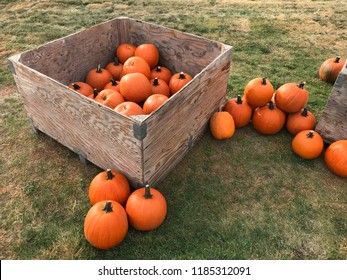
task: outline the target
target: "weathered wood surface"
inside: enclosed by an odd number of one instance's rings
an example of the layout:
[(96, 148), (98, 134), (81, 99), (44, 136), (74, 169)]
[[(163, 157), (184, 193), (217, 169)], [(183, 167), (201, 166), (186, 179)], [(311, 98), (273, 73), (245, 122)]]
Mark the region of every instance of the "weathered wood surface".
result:
[(110, 168), (123, 171), (135, 186), (139, 181), (143, 182), (142, 159), (142, 141), (134, 137), (133, 132), (134, 121), (127, 117), (123, 116), (104, 106), (79, 94), (42, 74), (35, 72), (27, 67), (15, 61), (13, 61), (16, 74), (14, 76), (18, 90), (21, 94), (27, 113), (33, 124), (37, 129), (43, 132), (103, 169)]
[(225, 99), (228, 81), (232, 49), (230, 46), (227, 51), (222, 54), (199, 74), (184, 88), (173, 96), (160, 108), (146, 120), (147, 128), (147, 135), (144, 141), (144, 171), (145, 181), (155, 185), (163, 179), (167, 174), (184, 156), (196, 142), (205, 130), (208, 124), (212, 113), (218, 110), (221, 105), (225, 103)]
[(343, 68), (338, 77), (333, 87), (332, 92), (329, 98), (325, 107), (322, 115), (315, 129), (320, 133), (326, 143), (331, 143), (338, 140), (347, 139), (347, 61)]

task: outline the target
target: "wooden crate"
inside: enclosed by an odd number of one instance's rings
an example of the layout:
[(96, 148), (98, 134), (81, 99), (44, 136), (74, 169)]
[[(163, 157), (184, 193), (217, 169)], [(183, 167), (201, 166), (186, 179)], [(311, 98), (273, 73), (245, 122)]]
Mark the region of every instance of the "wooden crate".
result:
[[(232, 47), (228, 45), (164, 27), (125, 17), (120, 17), (68, 36), (48, 43), (35, 49), (10, 57), (9, 62), (18, 90), (22, 97), (29, 119), (34, 129), (43, 132), (78, 154), (82, 159), (86, 159), (103, 169), (112, 168), (124, 173), (135, 188), (147, 183), (156, 186), (193, 146), (206, 129), (210, 117), (225, 101), (232, 51)], [(158, 47), (160, 55), (159, 65), (167, 66), (174, 72), (184, 71), (194, 76), (193, 80), (179, 92), (173, 96), (153, 114), (133, 117), (126, 117), (70, 89), (65, 85), (77, 81), (84, 81), (87, 72), (99, 63), (103, 66), (114, 59), (116, 47), (125, 41), (133, 44), (152, 43)]]
[(316, 127), (316, 129), (321, 135), (326, 143), (331, 143), (338, 140), (347, 139), (347, 60), (346, 63), (342, 69), (333, 87), (332, 92), (329, 98), (325, 107), (322, 115)]

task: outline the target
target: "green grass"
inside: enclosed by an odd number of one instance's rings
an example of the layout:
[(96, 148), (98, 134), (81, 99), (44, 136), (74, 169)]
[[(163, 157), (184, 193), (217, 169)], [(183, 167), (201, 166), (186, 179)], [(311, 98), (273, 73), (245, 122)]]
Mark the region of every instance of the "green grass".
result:
[(0, 259), (347, 259), (347, 189), (346, 179), (339, 178), (327, 170), (322, 157), (311, 161), (303, 160), (293, 154), (290, 147), (292, 136), (284, 129), (275, 136), (262, 136), (250, 126), (237, 130), (233, 138), (225, 141), (217, 141), (207, 132), (197, 144), (162, 182), (159, 188), (168, 201), (168, 215), (162, 226), (153, 232), (143, 233), (130, 228), (125, 241), (117, 247), (106, 251), (97, 250), (88, 244), (83, 235), (84, 218), (90, 206), (87, 194), (89, 182), (101, 170), (92, 164), (82, 165), (77, 155), (44, 134), (33, 134), (27, 119), (24, 106), (14, 87), (14, 81), (7, 64), (7, 58), (12, 54), (33, 48), (42, 44), (118, 16), (127, 16), (152, 22), (233, 45), (234, 50), (227, 95), (231, 97), (241, 93), (249, 80), (259, 76), (267, 76), (276, 88), (287, 82), (306, 81), (310, 96), (308, 107), (319, 118), (333, 86), (318, 80), (317, 71), (322, 61), (337, 54), (347, 58), (347, 38), (345, 33), (347, 6), (346, 1), (276, 1), (180, 1), (87, 1), (62, 0), (58, 1), (2, 1), (0, 5), (0, 144)]

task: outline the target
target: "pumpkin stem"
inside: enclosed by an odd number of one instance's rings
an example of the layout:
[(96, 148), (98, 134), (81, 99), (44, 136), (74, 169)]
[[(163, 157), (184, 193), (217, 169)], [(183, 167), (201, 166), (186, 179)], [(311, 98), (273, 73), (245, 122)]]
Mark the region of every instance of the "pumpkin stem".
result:
[(104, 213), (108, 213), (113, 212), (112, 203), (111, 201), (107, 201), (103, 209), (102, 210), (106, 212)]
[(177, 78), (181, 79), (185, 79), (186, 78), (184, 72), (180, 72), (179, 77)]
[(156, 67), (156, 72), (161, 72), (161, 67), (159, 66)]
[(313, 138), (314, 134), (314, 132), (312, 129), (307, 135), (306, 133), (307, 138)]
[(119, 61), (117, 57), (114, 57), (114, 66), (118, 66), (119, 65)]
[(96, 98), (98, 94), (98, 90), (95, 88), (94, 87), (93, 94), (93, 99), (95, 99)]
[(155, 77), (153, 82), (153, 86), (159, 86), (158, 78), (156, 77)]
[(113, 79), (115, 78), (111, 78), (110, 80), (112, 84), (112, 86), (116, 86), (119, 84)]
[(267, 84), (266, 81), (266, 77), (262, 77), (262, 85), (266, 85)]
[(340, 59), (340, 56), (336, 56), (334, 63), (335, 61), (335, 63), (339, 63)]
[(144, 197), (145, 199), (149, 199), (152, 198), (152, 194), (150, 192), (150, 187), (151, 186), (147, 185), (145, 187), (145, 192)]
[(241, 96), (239, 95), (238, 94), (236, 103), (238, 104), (242, 104), (243, 103), (242, 100)]
[(301, 89), (303, 89), (306, 83), (305, 81), (301, 81), (299, 85), (297, 86)]
[(111, 171), (111, 169), (107, 169), (106, 172), (107, 176), (107, 180), (112, 180), (113, 176), (114, 177)]
[(274, 110), (275, 108), (274, 103), (273, 105), (273, 101), (269, 101), (268, 106), (268, 107), (270, 110)]
[(99, 63), (96, 70), (97, 73), (102, 73), (101, 66)]
[(308, 115), (308, 111), (306, 107), (305, 107), (302, 112), (301, 115), (305, 117), (309, 116)]
[(72, 83), (72, 85), (75, 90), (79, 90), (81, 88), (78, 84), (74, 83)]

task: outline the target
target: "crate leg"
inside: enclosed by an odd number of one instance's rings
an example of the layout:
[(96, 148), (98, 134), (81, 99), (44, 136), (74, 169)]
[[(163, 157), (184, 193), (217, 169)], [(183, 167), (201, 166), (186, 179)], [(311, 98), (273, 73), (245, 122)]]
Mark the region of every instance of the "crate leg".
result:
[(31, 117), (28, 118), (29, 122), (29, 123), (34, 134), (39, 134), (39, 130), (35, 127), (34, 123)]
[(84, 153), (81, 151), (77, 149), (73, 149), (74, 152), (78, 155), (79, 159), (83, 164), (87, 165), (88, 161)]

